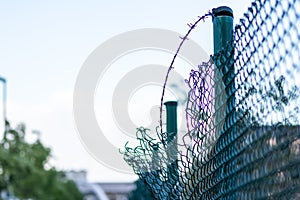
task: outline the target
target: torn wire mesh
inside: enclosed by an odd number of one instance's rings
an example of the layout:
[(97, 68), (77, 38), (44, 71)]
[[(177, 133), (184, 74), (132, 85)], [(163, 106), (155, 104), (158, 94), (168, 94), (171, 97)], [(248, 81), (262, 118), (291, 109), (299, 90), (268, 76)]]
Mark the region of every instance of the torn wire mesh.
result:
[[(163, 139), (167, 133), (158, 133), (161, 139), (157, 141), (146, 135), (146, 129), (139, 129), (141, 146), (132, 149), (127, 147), (124, 154), (125, 160), (148, 186), (157, 199), (300, 199), (300, 127), (299, 123), (300, 87), (300, 12), (300, 0), (266, 0), (264, 1), (254, 1), (235, 28), (234, 35), (234, 51), (230, 45), (211, 57), (210, 61), (199, 65), (197, 69), (192, 70), (186, 84), (190, 87), (186, 110), (188, 132), (181, 138), (183, 145), (180, 149), (177, 160), (170, 162), (166, 153), (168, 146)], [(173, 162), (178, 162), (177, 173), (179, 177), (175, 177), (169, 172)], [(224, 78), (230, 69), (229, 64), (234, 66), (233, 76), (228, 76), (225, 82)], [(216, 66), (221, 66), (226, 70), (221, 70)]]

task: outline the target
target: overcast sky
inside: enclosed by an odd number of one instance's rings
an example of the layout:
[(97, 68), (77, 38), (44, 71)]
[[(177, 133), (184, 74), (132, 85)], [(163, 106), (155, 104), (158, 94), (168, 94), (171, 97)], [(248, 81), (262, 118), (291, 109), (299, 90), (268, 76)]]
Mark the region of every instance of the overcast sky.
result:
[[(56, 0), (50, 1), (6, 1), (0, 0), (0, 22), (1, 26), (0, 49), (0, 76), (7, 78), (8, 92), (8, 120), (15, 125), (23, 121), (27, 126), (29, 131), (38, 130), (42, 133), (41, 137), (44, 143), (53, 149), (53, 158), (52, 163), (60, 169), (88, 170), (89, 180), (94, 181), (128, 181), (137, 178), (130, 174), (119, 173), (95, 161), (82, 145), (78, 136), (74, 122), (72, 109), (74, 84), (82, 65), (92, 51), (104, 42), (114, 36), (124, 32), (142, 28), (158, 28), (172, 30), (184, 35), (188, 29), (187, 23), (194, 22), (198, 16), (203, 14), (215, 7), (226, 5), (232, 8), (236, 19), (240, 18), (250, 4), (250, 0), (244, 1), (232, 0), (225, 1), (218, 0), (204, 1), (186, 0), (188, 1), (168, 0), (161, 1), (156, 0), (148, 1), (134, 0), (112, 1), (60, 1)], [(195, 41), (210, 54), (213, 52), (212, 27), (211, 18), (197, 27), (192, 36)], [(145, 113), (129, 113), (136, 116), (135, 120), (149, 119), (147, 108)], [(131, 106), (131, 112), (138, 111), (133, 106), (142, 106), (144, 102), (138, 103), (137, 98), (135, 103)], [(169, 63), (171, 56), (162, 59), (162, 64)], [(113, 129), (114, 124), (107, 124)], [(155, 98), (152, 94), (148, 99)], [(121, 148), (120, 144), (113, 144)], [(109, 84), (106, 89), (111, 89)], [(101, 94), (96, 97), (101, 99)], [(103, 120), (100, 115), (98, 119)], [(135, 123), (142, 123), (142, 120)], [(147, 105), (151, 104), (150, 100)]]

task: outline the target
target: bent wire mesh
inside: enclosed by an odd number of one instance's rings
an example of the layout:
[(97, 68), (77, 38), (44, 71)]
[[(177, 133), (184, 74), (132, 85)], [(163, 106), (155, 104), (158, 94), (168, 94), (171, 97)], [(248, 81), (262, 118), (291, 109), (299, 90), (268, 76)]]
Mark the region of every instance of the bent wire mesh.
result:
[(125, 147), (124, 158), (158, 199), (300, 199), (300, 117), (299, 113), (300, 97), (300, 12), (300, 0), (265, 0), (263, 1), (254, 1), (235, 28), (233, 41), (212, 56), (210, 60), (201, 64), (197, 68), (192, 70), (186, 81), (190, 89), (186, 106), (187, 127), (188, 131), (182, 138), (178, 138), (179, 151), (172, 151), (177, 154), (177, 159), (170, 160), (167, 151), (175, 143), (169, 144), (166, 139), (168, 133), (158, 132), (159, 139), (155, 140), (148, 135), (146, 129), (140, 128), (137, 133), (140, 146), (133, 148)]

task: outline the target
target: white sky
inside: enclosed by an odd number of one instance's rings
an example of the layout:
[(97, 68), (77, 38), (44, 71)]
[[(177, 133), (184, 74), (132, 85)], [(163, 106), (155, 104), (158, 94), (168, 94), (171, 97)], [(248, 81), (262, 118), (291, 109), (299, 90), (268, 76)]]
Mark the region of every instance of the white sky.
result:
[[(89, 181), (127, 181), (135, 179), (133, 175), (123, 174), (110, 169), (95, 161), (83, 147), (76, 132), (72, 111), (73, 91), (76, 78), (83, 63), (90, 53), (99, 45), (111, 37), (126, 31), (142, 28), (158, 28), (169, 29), (184, 34), (188, 31), (187, 23), (197, 21), (197, 16), (202, 15), (213, 8), (223, 5), (230, 6), (234, 10), (235, 19), (239, 19), (250, 4), (250, 0), (242, 1), (235, 0), (229, 1), (214, 0), (208, 1), (193, 0), (181, 1), (176, 0), (152, 1), (131, 0), (115, 1), (60, 1), (56, 0), (50, 1), (8, 1), (0, 0), (0, 23), (1, 27), (0, 48), (0, 76), (4, 76), (7, 80), (8, 88), (8, 119), (14, 125), (20, 122), (24, 122), (30, 130), (41, 130), (43, 142), (53, 150), (53, 163), (60, 169), (88, 169)], [(194, 31), (192, 38), (210, 54), (212, 53), (212, 27), (211, 18)], [(148, 120), (146, 113), (139, 113), (140, 119), (144, 118)], [(138, 110), (131, 106), (132, 111)]]

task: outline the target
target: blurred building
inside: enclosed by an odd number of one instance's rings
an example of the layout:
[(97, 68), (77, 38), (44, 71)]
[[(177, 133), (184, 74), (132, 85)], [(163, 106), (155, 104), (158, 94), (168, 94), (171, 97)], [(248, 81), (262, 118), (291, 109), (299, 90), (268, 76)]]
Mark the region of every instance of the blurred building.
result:
[(136, 187), (135, 183), (129, 182), (109, 182), (105, 183), (97, 183), (97, 185), (101, 187), (110, 200), (128, 200), (128, 196), (130, 192), (136, 189)]
[(72, 171), (67, 171), (66, 174), (67, 178), (74, 181), (80, 191), (83, 195), (84, 196), (84, 200), (109, 200), (109, 199), (105, 193), (99, 185), (92, 183), (88, 182), (87, 179), (87, 172), (84, 170), (79, 171), (75, 171), (71, 170)]
[(117, 182), (95, 183), (91, 183), (87, 181), (87, 172), (84, 170), (77, 171), (71, 170), (72, 171), (67, 171), (66, 174), (67, 178), (74, 181), (84, 197), (84, 200), (128, 200), (128, 196), (131, 191), (136, 189), (136, 185), (134, 183), (122, 182)]

